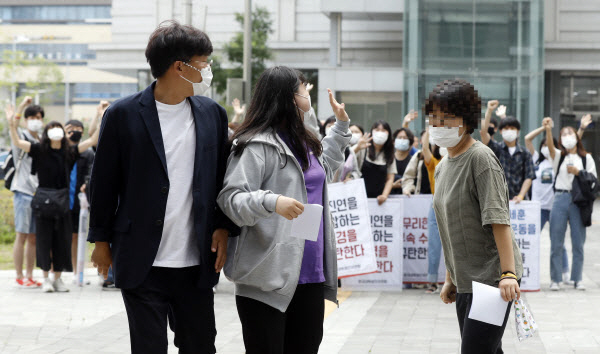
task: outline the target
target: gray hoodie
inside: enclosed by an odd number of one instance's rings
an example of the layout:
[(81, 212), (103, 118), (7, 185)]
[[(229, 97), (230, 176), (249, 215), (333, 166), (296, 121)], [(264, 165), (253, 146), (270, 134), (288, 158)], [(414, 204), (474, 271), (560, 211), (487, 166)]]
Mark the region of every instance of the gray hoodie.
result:
[[(225, 214), (241, 228), (241, 236), (229, 239), (226, 263), (224, 269), (225, 276), (235, 284), (235, 294), (260, 301), (281, 311), (285, 312), (295, 292), (298, 283), (304, 251), (305, 239), (290, 237), (292, 222), (275, 213), (277, 199), (280, 195), (292, 198), (307, 204), (307, 193), (302, 169), (289, 148), (273, 130), (269, 130), (251, 139), (241, 155), (230, 155), (223, 188), (218, 197), (218, 204)], [(325, 298), (337, 303), (337, 261), (335, 237), (328, 204), (327, 187), (325, 185), (323, 198), (324, 216), (324, 253)], [(349, 122), (337, 121), (329, 134), (322, 140), (323, 152), (319, 159), (327, 175), (327, 181), (331, 181), (334, 172), (344, 161), (343, 151), (350, 141)]]

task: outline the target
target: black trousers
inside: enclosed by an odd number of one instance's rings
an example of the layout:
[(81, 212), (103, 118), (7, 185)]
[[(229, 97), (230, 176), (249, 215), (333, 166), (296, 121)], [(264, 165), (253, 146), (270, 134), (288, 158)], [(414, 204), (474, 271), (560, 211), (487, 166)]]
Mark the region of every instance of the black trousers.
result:
[(36, 261), (38, 266), (44, 271), (50, 271), (51, 267), (56, 272), (73, 272), (71, 257), (71, 247), (72, 237), (70, 232), (71, 228), (69, 215), (67, 214), (65, 217), (57, 219), (36, 216)]
[(458, 293), (456, 296), (456, 309), (461, 335), (461, 354), (467, 354), (471, 353), (482, 354), (503, 354), (501, 342), (507, 323), (511, 308), (512, 302), (507, 303), (507, 309), (504, 321), (502, 326), (497, 326), (468, 318), (471, 307), (473, 297), (472, 293)]
[(196, 284), (200, 275), (200, 266), (183, 268), (173, 268), (153, 267), (145, 280), (139, 287), (132, 289), (123, 289), (122, 293), (128, 317), (132, 352), (142, 354), (157, 353), (164, 354), (168, 352), (167, 321), (169, 317), (170, 327), (175, 331), (175, 344), (179, 349), (179, 353), (199, 353), (213, 354), (217, 351), (214, 344), (216, 335), (214, 308), (214, 294), (211, 288), (198, 288)]
[(247, 354), (317, 354), (323, 336), (324, 304), (324, 287), (322, 283), (317, 284), (304, 284), (298, 285), (290, 305), (284, 313), (262, 302), (242, 296), (236, 296), (236, 301), (238, 312), (242, 325), (244, 343)]

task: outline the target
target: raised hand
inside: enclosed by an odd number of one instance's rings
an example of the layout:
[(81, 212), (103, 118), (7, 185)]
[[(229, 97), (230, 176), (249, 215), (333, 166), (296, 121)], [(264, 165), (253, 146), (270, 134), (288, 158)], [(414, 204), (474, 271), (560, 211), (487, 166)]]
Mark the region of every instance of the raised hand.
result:
[(371, 147), (371, 142), (373, 138), (371, 137), (371, 133), (366, 133), (361, 137), (356, 145), (357, 152), (358, 151), (368, 148), (370, 145)]
[(492, 111), (498, 108), (499, 102), (498, 100), (492, 100), (487, 102), (487, 109)]
[(404, 117), (403, 121), (403, 125), (406, 125), (418, 118), (418, 112), (414, 110), (410, 110), (410, 112)]
[(506, 108), (508, 108), (504, 105), (500, 105), (496, 111), (496, 115), (502, 119), (506, 118)]
[(236, 98), (232, 101), (232, 105), (234, 110), (234, 114), (237, 115), (242, 115), (244, 114), (246, 109), (246, 105), (245, 104), (242, 106), (239, 99), (237, 98)]
[(310, 92), (314, 87), (314, 85), (310, 83), (307, 83), (306, 85), (306, 89), (310, 94)]
[(591, 114), (585, 114), (581, 119), (580, 128), (585, 130), (590, 125), (592, 121), (592, 117)]
[(349, 118), (347, 113), (345, 110), (345, 104), (343, 103), (338, 103), (336, 99), (333, 96), (331, 89), (327, 89), (329, 94), (329, 98), (330, 104), (335, 115), (338, 120), (343, 121), (349, 121)]

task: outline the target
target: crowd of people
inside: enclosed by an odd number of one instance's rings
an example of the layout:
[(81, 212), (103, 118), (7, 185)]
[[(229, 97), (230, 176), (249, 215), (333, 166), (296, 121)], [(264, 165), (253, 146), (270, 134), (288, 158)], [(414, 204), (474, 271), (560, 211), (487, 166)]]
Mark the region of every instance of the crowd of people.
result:
[[(14, 170), (9, 187), (14, 194), (13, 204), (14, 208), (16, 237), (13, 252), (17, 286), (27, 288), (41, 288), (45, 292), (69, 292), (68, 288), (61, 279), (62, 272), (72, 272), (77, 262), (77, 250), (80, 208), (78, 194), (85, 193), (89, 180), (94, 157), (94, 148), (97, 144), (99, 133), (99, 122), (109, 103), (103, 100), (98, 106), (97, 113), (90, 123), (88, 139), (83, 140), (84, 126), (80, 120), (69, 120), (64, 125), (54, 120), (45, 125), (43, 121), (45, 112), (41, 106), (33, 104), (30, 96), (24, 98), (16, 110), (10, 104), (4, 109), (9, 126)], [(43, 271), (43, 282), (33, 278), (34, 261)], [(113, 281), (108, 280), (102, 285), (106, 288), (114, 288)], [(22, 266), (25, 260), (25, 274)]]
[[(15, 194), (17, 283), (26, 287), (42, 287), (44, 291), (67, 291), (60, 274), (73, 268), (77, 240), (78, 192), (90, 195), (89, 241), (95, 244), (91, 260), (110, 285), (121, 288), (129, 323), (132, 353), (166, 353), (168, 324), (175, 333), (175, 345), (183, 352), (215, 353), (214, 291), (221, 269), (235, 285), (235, 298), (247, 353), (317, 353), (323, 334), (324, 300), (336, 302), (338, 285), (335, 236), (329, 211), (327, 184), (363, 178), (367, 196), (384, 205), (392, 194), (408, 196), (426, 194), (434, 196), (428, 219), (429, 253), (427, 293), (438, 293), (443, 303), (455, 303), (464, 353), (499, 353), (511, 302), (519, 298), (523, 264), (510, 222), (509, 201), (540, 200), (542, 212), (541, 226), (550, 223), (552, 291), (569, 284), (582, 291), (583, 249), (591, 215), (590, 188), (598, 180), (594, 160), (583, 148), (581, 137), (592, 117), (583, 116), (579, 132), (566, 125), (554, 139), (552, 118), (547, 118), (525, 137), (525, 146), (519, 145), (520, 122), (494, 100), (488, 102), (485, 117), (481, 123), (481, 99), (472, 84), (462, 80), (446, 80), (434, 88), (424, 103), (425, 129), (417, 135), (409, 126), (420, 118), (415, 110), (405, 116), (401, 128), (393, 129), (389, 122), (378, 120), (367, 130), (351, 122), (343, 103), (338, 103), (330, 89), (328, 98), (334, 115), (321, 123), (312, 107), (310, 91), (313, 87), (299, 71), (281, 65), (265, 70), (258, 80), (247, 108), (236, 99), (232, 102), (235, 116), (230, 122), (224, 109), (204, 94), (213, 76), (208, 58), (213, 49), (208, 35), (195, 28), (172, 22), (155, 29), (149, 40), (145, 54), (156, 81), (143, 91), (111, 104), (101, 103), (86, 140), (82, 140), (84, 128), (80, 121), (42, 123), (44, 111), (27, 97), (15, 112), (7, 108), (13, 152), (19, 163), (11, 189)], [(472, 297), (472, 280), (499, 288), (507, 307), (503, 326), (493, 326), (468, 318)], [(302, 214), (307, 203), (324, 207), (316, 242), (290, 236), (293, 219)], [(573, 253), (570, 275), (564, 243), (567, 223), (570, 227)], [(32, 278), (33, 254), (45, 277), (41, 283)], [(447, 269), (442, 287), (437, 281), (442, 251)], [(537, 151), (531, 141), (541, 133), (546, 133)], [(481, 142), (471, 137), (480, 125)], [(19, 122), (24, 110), (26, 127)], [(503, 140), (493, 139), (498, 130)], [(28, 268), (22, 273), (23, 257)]]

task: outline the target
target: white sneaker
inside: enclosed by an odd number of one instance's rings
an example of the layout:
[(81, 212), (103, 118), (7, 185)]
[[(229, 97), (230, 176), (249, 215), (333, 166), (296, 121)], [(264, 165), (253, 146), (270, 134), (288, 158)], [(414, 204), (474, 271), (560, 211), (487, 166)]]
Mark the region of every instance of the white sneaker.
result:
[(49, 278), (45, 278), (43, 283), (42, 286), (42, 291), (47, 293), (54, 292), (54, 290), (55, 290), (52, 282)]
[(53, 282), (53, 286), (55, 291), (58, 292), (68, 292), (70, 291), (65, 285), (61, 278), (59, 278)]
[(560, 290), (560, 287), (558, 283), (556, 282), (551, 282), (550, 289), (552, 291), (556, 291)]
[(566, 285), (574, 285), (574, 282), (570, 280), (570, 273), (567, 271), (568, 272), (564, 272), (562, 276), (563, 282)]
[(578, 281), (580, 282), (575, 282), (575, 289), (578, 290), (586, 290), (586, 288), (582, 282), (583, 281)]

